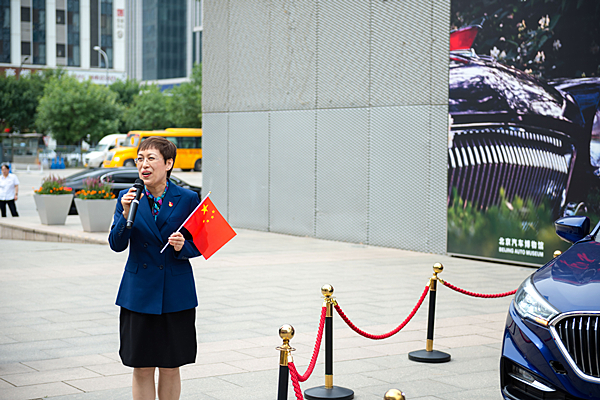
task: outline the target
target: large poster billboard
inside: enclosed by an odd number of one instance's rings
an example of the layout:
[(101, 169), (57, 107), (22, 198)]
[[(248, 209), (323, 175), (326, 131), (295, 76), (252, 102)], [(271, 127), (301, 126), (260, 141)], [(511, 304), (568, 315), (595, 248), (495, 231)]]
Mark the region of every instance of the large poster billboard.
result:
[(448, 167), (448, 253), (541, 265), (551, 259), (554, 251), (568, 248), (569, 244), (560, 240), (554, 231), (554, 220), (567, 215), (588, 215), (594, 227), (600, 217), (600, 2), (593, 0), (567, 1), (500, 0), (452, 0), (450, 49)]

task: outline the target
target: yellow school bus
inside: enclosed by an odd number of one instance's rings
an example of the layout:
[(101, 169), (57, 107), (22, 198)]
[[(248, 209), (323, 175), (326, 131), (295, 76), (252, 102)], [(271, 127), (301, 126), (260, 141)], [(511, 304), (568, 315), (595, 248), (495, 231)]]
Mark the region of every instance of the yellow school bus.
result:
[(108, 154), (103, 163), (103, 167), (107, 168), (125, 166), (135, 166), (135, 159), (137, 156), (137, 150), (140, 144), (147, 138), (153, 136), (161, 136), (173, 142), (177, 147), (177, 153), (174, 168), (179, 168), (185, 171), (193, 170), (202, 171), (202, 129), (192, 128), (168, 128), (161, 131), (130, 131), (127, 136), (123, 145), (116, 148)]

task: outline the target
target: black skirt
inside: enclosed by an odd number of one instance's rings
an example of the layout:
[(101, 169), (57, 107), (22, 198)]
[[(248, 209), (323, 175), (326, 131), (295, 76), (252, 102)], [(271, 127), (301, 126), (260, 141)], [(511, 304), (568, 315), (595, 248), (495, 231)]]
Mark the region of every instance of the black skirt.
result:
[(121, 307), (120, 318), (120, 347), (119, 354), (124, 365), (136, 368), (151, 367), (174, 368), (195, 362), (197, 349), (195, 323), (195, 308), (172, 313), (167, 313), (159, 315), (139, 313)]

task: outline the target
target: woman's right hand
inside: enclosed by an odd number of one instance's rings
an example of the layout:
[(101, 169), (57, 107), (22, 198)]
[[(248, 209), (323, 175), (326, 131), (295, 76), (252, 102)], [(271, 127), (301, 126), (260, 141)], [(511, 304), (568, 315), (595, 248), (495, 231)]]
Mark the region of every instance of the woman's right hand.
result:
[[(123, 214), (123, 215), (126, 219), (128, 216), (132, 201), (135, 199), (136, 195), (136, 188), (133, 187), (129, 189), (129, 190), (121, 199), (121, 203), (124, 209)], [(142, 198), (144, 194), (142, 192)]]

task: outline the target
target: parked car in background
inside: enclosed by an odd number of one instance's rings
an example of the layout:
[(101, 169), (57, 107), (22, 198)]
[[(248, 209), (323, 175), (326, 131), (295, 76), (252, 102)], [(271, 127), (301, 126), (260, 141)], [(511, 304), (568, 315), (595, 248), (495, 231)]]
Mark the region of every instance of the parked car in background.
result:
[(500, 369), (502, 394), (505, 399), (515, 400), (562, 399), (568, 400), (600, 398), (600, 246), (599, 223), (590, 235), (590, 219), (584, 216), (571, 216), (559, 219), (555, 224), (557, 233), (561, 238), (574, 244), (566, 251), (535, 272), (523, 282), (510, 305), (504, 334)]
[(175, 162), (174, 168), (179, 168), (185, 171), (190, 171), (193, 169), (200, 172), (202, 168), (202, 129), (188, 128), (168, 128), (163, 131), (132, 131), (128, 133), (123, 146), (109, 152), (103, 164), (104, 168), (118, 167), (123, 166), (135, 166), (134, 161), (137, 156), (137, 148), (147, 137), (158, 136), (163, 137), (173, 142), (177, 147), (177, 156)]
[[(100, 178), (101, 181), (111, 183), (111, 190), (117, 197), (121, 190), (131, 188), (136, 180), (139, 176), (137, 168), (121, 167), (123, 168), (106, 168), (90, 170), (85, 170), (66, 177), (65, 186), (72, 188), (74, 193), (83, 188), (85, 180), (89, 178)], [(197, 193), (201, 201), (201, 196), (202, 188), (197, 186), (191, 185), (171, 174), (170, 181), (179, 186), (193, 191)], [(77, 215), (77, 211), (73, 200), (69, 215)]]
[(104, 160), (110, 151), (123, 144), (127, 135), (125, 134), (111, 134), (102, 138), (95, 147), (88, 152), (84, 157), (84, 166), (88, 168), (101, 168)]

